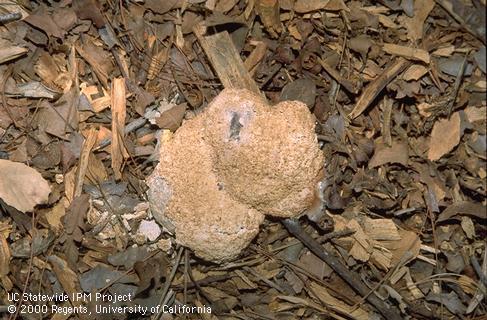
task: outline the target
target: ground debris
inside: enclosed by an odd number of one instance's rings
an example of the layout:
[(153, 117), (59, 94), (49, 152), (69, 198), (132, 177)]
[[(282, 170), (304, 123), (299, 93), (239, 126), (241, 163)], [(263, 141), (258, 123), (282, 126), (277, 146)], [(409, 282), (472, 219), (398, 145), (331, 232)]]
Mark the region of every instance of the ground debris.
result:
[[(0, 0), (0, 303), (1, 312), (14, 294), (67, 295), (66, 301), (27, 301), (30, 308), (48, 307), (49, 312), (36, 312), (36, 319), (156, 319), (158, 305), (174, 308), (159, 317), (163, 319), (380, 319), (381, 313), (389, 319), (480, 319), (486, 316), (487, 258), (485, 238), (487, 232), (486, 53), (485, 1), (444, 0), (364, 1), (334, 0), (164, 0), (126, 1), (86, 0), (37, 2)], [(170, 224), (159, 224), (149, 206), (146, 181), (164, 149), (186, 122), (198, 116), (227, 87), (248, 88), (273, 106), (288, 99), (304, 102), (316, 121), (316, 134), (322, 154), (324, 178), (319, 182), (311, 210), (289, 213), (293, 220), (266, 218), (253, 241), (237, 258), (222, 265), (205, 262), (181, 245)], [(202, 160), (193, 155), (179, 163), (182, 181), (201, 168)], [(232, 141), (240, 141), (243, 130), (240, 117), (232, 117), (229, 130)], [(204, 185), (189, 196), (204, 204), (208, 194)], [(282, 114), (279, 123), (266, 131), (284, 130), (290, 114)], [(131, 308), (105, 315), (95, 313), (100, 308)], [(34, 319), (31, 315), (17, 313), (9, 319)], [(273, 195), (277, 190), (258, 186), (264, 195)], [(274, 172), (285, 156), (276, 152)], [(204, 235), (208, 223), (201, 221), (197, 234)], [(54, 316), (53, 305), (63, 309)], [(287, 231), (290, 223), (299, 231)], [(85, 298), (101, 296), (103, 301)]]

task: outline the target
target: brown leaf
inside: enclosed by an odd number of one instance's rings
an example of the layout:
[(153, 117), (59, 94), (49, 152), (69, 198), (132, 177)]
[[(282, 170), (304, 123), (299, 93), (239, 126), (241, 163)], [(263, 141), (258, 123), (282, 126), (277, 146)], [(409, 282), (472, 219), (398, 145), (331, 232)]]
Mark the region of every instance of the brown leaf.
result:
[(68, 212), (64, 215), (63, 220), (64, 229), (67, 235), (71, 237), (75, 240), (80, 242), (83, 236), (81, 231), (84, 227), (84, 220), (90, 207), (89, 198), (88, 194), (84, 194), (75, 198), (68, 209)]
[(392, 141), (391, 147), (388, 147), (383, 141), (381, 137), (375, 141), (375, 151), (373, 156), (368, 165), (370, 169), (387, 163), (399, 163), (406, 166), (409, 158), (409, 152), (407, 143), (399, 141)]
[(458, 215), (465, 215), (475, 217), (482, 219), (487, 219), (487, 210), (486, 206), (479, 203), (475, 203), (467, 201), (460, 201), (453, 204), (449, 206), (444, 210), (440, 214), (438, 217), (437, 222), (440, 222), (454, 218)]
[(98, 78), (102, 83), (105, 88), (108, 88), (108, 76), (111, 72), (113, 68), (113, 64), (110, 55), (100, 47), (94, 45), (91, 38), (87, 37), (84, 42), (82, 46), (76, 44), (76, 49), (79, 54), (88, 62)]
[(422, 38), (424, 26), (424, 22), (435, 5), (435, 0), (416, 0), (412, 3), (414, 3), (414, 15), (412, 18), (406, 17), (404, 23), (406, 27), (408, 38), (414, 41), (416, 41)]
[(54, 106), (46, 100), (40, 102), (40, 106), (37, 119), (37, 124), (41, 132), (45, 132), (58, 137), (62, 139), (66, 139), (66, 132), (73, 132), (77, 127), (77, 112), (73, 112), (74, 105), (70, 102), (72, 101), (70, 97), (66, 96), (67, 99), (64, 103)]
[(65, 213), (65, 209), (63, 201), (60, 201), (45, 214), (46, 219), (48, 223), (52, 229), (58, 232), (61, 232), (62, 228), (62, 223), (61, 219), (64, 217)]
[(177, 7), (179, 2), (181, 1), (177, 0), (148, 0), (145, 2), (145, 6), (151, 10), (156, 13), (163, 14)]
[(238, 0), (219, 0), (214, 9), (215, 11), (219, 11), (220, 12), (225, 13), (229, 11), (233, 8), (235, 7), (235, 5), (240, 1)]
[(0, 189), (0, 198), (8, 205), (13, 207), (22, 212), (32, 211), (35, 205), (47, 202), (51, 190), (47, 181), (35, 170), (21, 163), (17, 163), (12, 161), (0, 159)]
[(344, 3), (342, 0), (297, 0), (294, 6), (294, 11), (298, 13), (306, 13), (319, 10), (339, 11), (342, 10), (349, 11), (348, 7)]
[(336, 310), (346, 315), (350, 315), (351, 319), (360, 320), (365, 320), (369, 319), (369, 315), (367, 311), (360, 307), (356, 307), (350, 306), (343, 302), (343, 301), (332, 296), (324, 286), (322, 286), (315, 282), (310, 283), (311, 294), (316, 296), (320, 301), (324, 302), (327, 306), (333, 310)]
[[(69, 267), (66, 261), (55, 255), (52, 255), (47, 258), (50, 265), (51, 265), (55, 275), (64, 290), (70, 298), (75, 297), (77, 293), (82, 292), (79, 284), (79, 280), (75, 272), (71, 269)], [(74, 307), (82, 305), (81, 301), (76, 299), (70, 299), (70, 300)], [(82, 317), (83, 320), (85, 317)]]
[(328, 265), (315, 255), (308, 251), (306, 253), (302, 254), (298, 262), (301, 267), (305, 270), (319, 278), (320, 280), (324, 278), (329, 277), (333, 271)]
[(161, 116), (155, 119), (157, 124), (161, 128), (168, 129), (174, 132), (180, 126), (185, 113), (187, 107), (185, 103), (174, 106), (170, 109), (162, 113)]
[(57, 38), (63, 38), (66, 32), (66, 31), (60, 28), (54, 21), (51, 15), (45, 13), (43, 9), (42, 9), (37, 12), (28, 16), (23, 20), (35, 27), (45, 32), (47, 35), (56, 37)]
[(460, 140), (462, 134), (461, 129), (461, 120), (459, 112), (456, 112), (451, 115), (450, 119), (441, 119), (435, 122), (431, 134), (429, 145), (428, 155), (428, 159), (434, 161), (439, 159), (450, 151), (457, 146)]
[(275, 0), (258, 0), (256, 3), (256, 10), (260, 18), (266, 29), (272, 37), (276, 38), (282, 30), (280, 18), (279, 13), (279, 1)]
[(10, 249), (6, 240), (3, 234), (1, 232), (0, 235), (0, 279), (6, 276), (10, 271), (9, 263), (10, 263), (11, 256)]
[(77, 21), (77, 17), (75, 11), (71, 8), (59, 8), (53, 13), (52, 17), (55, 23), (65, 32), (69, 31), (76, 23)]
[(417, 234), (411, 231), (403, 230), (399, 229), (399, 233), (401, 238), (400, 240), (388, 241), (382, 241), (381, 243), (386, 248), (393, 252), (391, 264), (393, 266), (401, 262), (410, 261), (418, 256), (420, 252), (421, 242)]
[(81, 19), (89, 19), (95, 24), (97, 28), (102, 28), (105, 24), (104, 18), (101, 10), (99, 6), (98, 1), (94, 0), (77, 0), (73, 2), (73, 8), (76, 12), (77, 16)]

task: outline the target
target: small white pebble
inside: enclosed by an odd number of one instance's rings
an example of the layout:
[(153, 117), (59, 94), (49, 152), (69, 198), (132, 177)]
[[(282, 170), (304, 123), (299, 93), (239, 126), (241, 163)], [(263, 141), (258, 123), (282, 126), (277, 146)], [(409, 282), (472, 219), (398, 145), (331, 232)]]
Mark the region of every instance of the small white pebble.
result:
[(153, 241), (157, 239), (161, 234), (161, 230), (158, 224), (153, 220), (147, 221), (149, 220), (142, 220), (139, 226), (138, 233), (139, 234), (145, 235), (149, 241)]

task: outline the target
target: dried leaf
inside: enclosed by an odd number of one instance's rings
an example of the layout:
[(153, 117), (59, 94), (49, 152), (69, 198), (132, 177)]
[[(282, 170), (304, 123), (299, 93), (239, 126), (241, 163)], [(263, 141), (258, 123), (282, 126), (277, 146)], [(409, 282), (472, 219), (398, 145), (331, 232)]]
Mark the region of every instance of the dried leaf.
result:
[(462, 302), (458, 296), (453, 290), (449, 294), (445, 293), (441, 293), (431, 292), (426, 296), (426, 301), (433, 301), (445, 306), (450, 312), (457, 315), (461, 315), (465, 314), (466, 310), (466, 306)]
[(332, 309), (337, 310), (346, 315), (350, 315), (351, 319), (362, 320), (368, 320), (369, 318), (368, 312), (361, 307), (356, 307), (350, 306), (346, 304), (342, 301), (332, 296), (325, 287), (321, 286), (314, 282), (310, 282), (310, 292)]
[(73, 2), (73, 8), (80, 19), (89, 19), (95, 24), (97, 28), (101, 28), (105, 25), (104, 19), (101, 8), (96, 0), (78, 0)]
[(6, 240), (3, 234), (1, 232), (0, 235), (0, 280), (3, 282), (4, 277), (6, 277), (10, 271), (10, 265), (9, 267), (11, 256), (10, 249)]
[(467, 215), (472, 217), (476, 217), (482, 219), (487, 219), (487, 207), (483, 204), (466, 201), (461, 201), (452, 204), (444, 210), (440, 214), (437, 219), (437, 222), (441, 222), (449, 219), (456, 218), (456, 215)]
[(180, 1), (178, 0), (146, 0), (145, 5), (148, 8), (154, 12), (158, 13), (159, 14), (163, 14), (177, 7), (177, 6)]
[(298, 13), (306, 13), (319, 10), (338, 11), (342, 10), (349, 11), (348, 7), (345, 4), (342, 0), (297, 0), (294, 6), (294, 11)]
[(229, 11), (233, 8), (235, 7), (239, 0), (219, 0), (214, 9), (214, 11), (225, 13)]
[(67, 213), (63, 216), (63, 224), (66, 234), (73, 238), (75, 240), (81, 242), (83, 235), (81, 229), (85, 228), (84, 227), (84, 220), (90, 207), (89, 196), (86, 194), (81, 195), (81, 196), (74, 198), (69, 208)]
[(155, 120), (159, 128), (168, 129), (174, 132), (180, 126), (187, 108), (187, 105), (184, 103), (177, 105), (173, 106), (169, 109), (163, 112), (160, 117), (156, 118)]
[(460, 140), (462, 134), (461, 129), (461, 120), (459, 112), (456, 112), (451, 115), (450, 119), (441, 119), (435, 122), (431, 134), (429, 145), (428, 156), (427, 154), (428, 159), (434, 161), (439, 159), (450, 151), (457, 146)]
[(393, 140), (391, 147), (384, 143), (382, 138), (378, 138), (375, 142), (375, 152), (368, 165), (370, 169), (387, 163), (399, 163), (405, 166), (407, 165), (409, 157), (409, 153), (408, 144), (404, 142)]
[(330, 276), (333, 271), (327, 264), (311, 252), (307, 251), (303, 254), (302, 254), (299, 260), (299, 265), (305, 270), (314, 275), (320, 279), (322, 279)]
[(63, 202), (64, 201), (59, 201), (53, 208), (47, 212), (45, 216), (48, 223), (52, 228), (52, 229), (58, 231), (59, 233), (62, 229), (62, 223), (61, 219), (65, 214), (65, 208)]
[(390, 219), (371, 219), (366, 217), (364, 221), (364, 231), (371, 239), (376, 240), (387, 240), (391, 241), (396, 240), (400, 240), (401, 238), (398, 231), (397, 227), (394, 222)]
[(45, 32), (49, 36), (53, 36), (57, 38), (63, 38), (66, 32), (66, 31), (62, 29), (56, 24), (51, 15), (45, 13), (43, 9), (42, 9), (37, 12), (28, 16), (23, 20), (35, 27)]
[(462, 216), (461, 219), (461, 226), (465, 233), (468, 239), (474, 239), (475, 235), (476, 235), (475, 231), (475, 227), (473, 222), (472, 219), (466, 216)]
[(22, 212), (32, 211), (35, 205), (47, 202), (51, 190), (47, 181), (35, 170), (21, 163), (0, 159), (0, 189), (0, 198), (8, 205), (13, 207)]
[(79, 280), (81, 289), (86, 292), (91, 292), (102, 289), (104, 287), (109, 283), (133, 283), (135, 279), (133, 274), (129, 275), (121, 271), (113, 270), (102, 264), (98, 264), (97, 266), (81, 275)]
[(279, 13), (279, 0), (258, 0), (255, 5), (255, 8), (263, 23), (266, 29), (272, 37), (276, 38), (281, 31), (282, 31), (280, 18)]
[(289, 100), (294, 101), (300, 101), (306, 104), (310, 109), (314, 106), (316, 97), (316, 85), (313, 80), (304, 78), (305, 79), (298, 79), (294, 81), (289, 83), (282, 89), (280, 97), (280, 101), (284, 101)]
[(405, 20), (406, 30), (407, 30), (408, 38), (415, 42), (422, 38), (424, 26), (424, 22), (435, 5), (435, 0), (414, 0), (414, 16), (411, 18), (407, 17)]
[[(54, 255), (52, 255), (47, 258), (58, 280), (62, 287), (69, 297), (76, 297), (76, 293), (80, 293), (81, 291), (79, 284), (78, 278), (76, 274), (68, 265), (66, 261), (59, 257)], [(70, 299), (71, 303), (75, 306), (82, 306), (82, 301), (75, 299)]]
[(91, 38), (87, 38), (85, 42), (84, 41), (82, 46), (76, 45), (76, 50), (80, 55), (84, 59), (88, 62), (98, 78), (102, 83), (105, 88), (108, 88), (108, 75), (110, 74), (113, 67), (112, 61), (109, 54), (104, 50), (101, 47), (95, 46)]

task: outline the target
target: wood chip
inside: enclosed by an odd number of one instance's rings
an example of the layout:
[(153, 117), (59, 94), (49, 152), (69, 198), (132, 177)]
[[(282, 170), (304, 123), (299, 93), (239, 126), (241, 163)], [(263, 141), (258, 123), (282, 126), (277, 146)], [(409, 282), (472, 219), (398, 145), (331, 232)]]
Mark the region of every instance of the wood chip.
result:
[(417, 48), (410, 47), (387, 43), (383, 43), (383, 50), (389, 54), (399, 56), (408, 59), (421, 61), (428, 64), (430, 63), (430, 57), (429, 53), (425, 50)]
[(403, 73), (402, 77), (405, 81), (418, 80), (424, 76), (426, 73), (427, 75), (428, 70), (427, 68), (421, 65), (412, 65)]
[(11, 46), (9, 47), (0, 49), (0, 64), (4, 63), (17, 58), (27, 53), (29, 49), (17, 46)]
[(194, 31), (200, 43), (211, 62), (213, 67), (216, 71), (222, 83), (225, 88), (232, 88), (247, 89), (259, 95), (262, 95), (259, 88), (246, 69), (234, 44), (227, 31), (205, 36), (203, 34), (204, 27), (198, 25)]
[(111, 162), (116, 179), (121, 179), (122, 175), (122, 170), (125, 160), (129, 155), (125, 147), (124, 136), (126, 112), (125, 78), (115, 78), (112, 83), (111, 97), (112, 125)]

